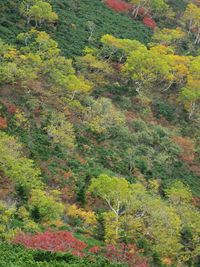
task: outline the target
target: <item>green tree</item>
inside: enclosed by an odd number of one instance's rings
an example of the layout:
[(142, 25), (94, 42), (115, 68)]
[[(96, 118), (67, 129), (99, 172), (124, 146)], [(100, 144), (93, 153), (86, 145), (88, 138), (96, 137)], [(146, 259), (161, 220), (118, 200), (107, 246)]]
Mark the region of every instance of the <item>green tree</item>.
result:
[(45, 129), (47, 132), (49, 137), (53, 139), (53, 143), (62, 145), (64, 148), (73, 149), (75, 145), (75, 135), (74, 131), (73, 126), (67, 119), (63, 113), (53, 112), (51, 116), (51, 119), (49, 124)]
[(189, 31), (189, 33), (193, 32), (195, 37), (194, 42), (194, 44), (198, 44), (200, 41), (200, 8), (196, 5), (192, 3), (189, 3), (183, 15), (182, 20), (185, 24)]
[(22, 151), (22, 145), (18, 143), (16, 139), (2, 132), (0, 132), (0, 168), (6, 176), (10, 177), (16, 184), (17, 187), (22, 187), (27, 193), (34, 188), (39, 188), (43, 186), (41, 180), (41, 173), (39, 169), (35, 167), (33, 161), (23, 156)]
[(171, 29), (165, 28), (161, 29), (157, 28), (154, 33), (153, 38), (153, 40), (162, 44), (167, 45), (179, 45), (179, 42), (185, 37), (185, 33), (181, 28)]
[(0, 201), (0, 239), (5, 241), (13, 238), (16, 232), (16, 230), (12, 229), (11, 225), (15, 215), (16, 211), (16, 207), (13, 205), (9, 206), (6, 202), (2, 201)]
[(22, 15), (26, 17), (28, 26), (33, 19), (36, 27), (41, 26), (42, 23), (47, 22), (55, 22), (58, 18), (57, 14), (54, 11), (53, 13), (52, 7), (48, 2), (41, 0), (23, 0), (20, 6), (20, 11)]
[(95, 100), (89, 97), (88, 106), (85, 110), (85, 121), (86, 125), (88, 125), (92, 132), (99, 134), (105, 134), (109, 135), (110, 131), (114, 128), (117, 128), (121, 126), (125, 126), (125, 119), (124, 114), (117, 110), (110, 100), (106, 98), (100, 98), (97, 100)]
[(199, 91), (200, 85), (200, 60), (200, 56), (199, 56), (192, 59), (189, 65), (189, 73), (187, 77), (187, 81), (184, 87), (182, 88), (180, 98), (183, 102), (184, 103), (186, 108), (189, 112), (189, 118), (193, 118), (192, 117), (198, 110), (198, 105), (200, 98), (200, 89)]
[(39, 189), (35, 189), (31, 191), (31, 194), (28, 202), (28, 206), (33, 218), (37, 221), (43, 223), (49, 223), (52, 221), (60, 219), (61, 215), (63, 214), (64, 208), (63, 204), (59, 201), (59, 194), (60, 194), (58, 190), (54, 190), (50, 192), (46, 192), (43, 190)]
[(162, 16), (162, 12), (165, 12), (165, 16), (166, 15), (170, 17), (174, 15), (172, 11), (167, 3), (167, 1), (163, 0), (130, 0), (128, 1), (135, 5), (135, 7), (132, 14), (133, 16), (137, 17), (139, 12), (140, 8), (145, 8), (146, 12), (146, 13), (151, 12), (152, 12), (153, 17), (158, 17)]
[[(98, 178), (92, 180), (91, 184), (89, 188), (89, 191), (95, 194), (104, 200), (107, 204), (111, 212), (112, 213), (105, 214), (105, 217), (109, 217), (110, 219), (107, 218), (107, 223), (108, 221), (107, 228), (107, 237), (112, 237), (112, 240), (108, 240), (112, 242), (118, 241), (119, 237), (119, 230), (120, 222), (119, 222), (121, 210), (127, 202), (129, 195), (129, 185), (127, 181), (123, 178), (113, 177), (111, 177), (105, 174), (101, 174)], [(110, 233), (108, 233), (110, 231), (109, 224), (109, 220), (112, 218), (110, 217), (114, 217), (114, 235)]]

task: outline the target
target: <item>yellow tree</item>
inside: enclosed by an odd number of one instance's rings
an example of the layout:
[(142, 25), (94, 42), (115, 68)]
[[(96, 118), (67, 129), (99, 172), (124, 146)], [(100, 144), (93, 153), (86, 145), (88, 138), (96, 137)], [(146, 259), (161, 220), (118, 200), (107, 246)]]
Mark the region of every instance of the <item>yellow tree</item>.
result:
[(182, 20), (185, 24), (189, 31), (194, 33), (195, 37), (194, 43), (197, 44), (200, 42), (200, 8), (194, 4), (193, 3), (189, 3), (186, 9), (184, 14), (183, 15)]
[(180, 97), (183, 102), (184, 103), (186, 108), (189, 112), (189, 118), (193, 118), (192, 117), (195, 113), (198, 107), (198, 105), (200, 98), (200, 56), (193, 58), (189, 66), (189, 73), (187, 77), (187, 81), (185, 86), (182, 88)]
[[(107, 224), (106, 225), (107, 232), (106, 236), (107, 234), (106, 240), (109, 236), (109, 241), (114, 243), (119, 240), (120, 234), (119, 236), (120, 220), (120, 216), (124, 206), (126, 205), (129, 195), (129, 184), (124, 178), (112, 177), (109, 176), (105, 174), (101, 174), (98, 178), (92, 180), (89, 190), (91, 192), (103, 199), (107, 204), (110, 210), (110, 212), (105, 214)], [(113, 219), (114, 227), (110, 225), (110, 220), (112, 221)], [(110, 234), (110, 229), (109, 224), (113, 230)]]

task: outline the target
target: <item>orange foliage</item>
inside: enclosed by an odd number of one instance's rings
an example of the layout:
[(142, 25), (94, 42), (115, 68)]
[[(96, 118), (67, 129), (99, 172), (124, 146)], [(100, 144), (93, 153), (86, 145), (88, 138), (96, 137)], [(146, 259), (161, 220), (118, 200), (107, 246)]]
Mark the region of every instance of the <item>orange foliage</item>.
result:
[(8, 103), (5, 104), (7, 109), (8, 113), (13, 114), (15, 114), (17, 112), (17, 108), (14, 104)]
[(172, 261), (170, 258), (164, 258), (163, 260), (162, 258), (162, 263), (166, 265), (167, 266), (171, 266), (173, 262)]
[(192, 204), (197, 207), (200, 207), (200, 197), (193, 197), (192, 200)]
[(4, 129), (7, 128), (7, 120), (5, 118), (1, 117), (0, 118), (0, 129)]
[(186, 163), (190, 163), (194, 160), (195, 156), (194, 146), (191, 140), (180, 136), (175, 136), (174, 138), (173, 136), (173, 141), (177, 144), (182, 148), (182, 152), (181, 157), (182, 160), (188, 162)]

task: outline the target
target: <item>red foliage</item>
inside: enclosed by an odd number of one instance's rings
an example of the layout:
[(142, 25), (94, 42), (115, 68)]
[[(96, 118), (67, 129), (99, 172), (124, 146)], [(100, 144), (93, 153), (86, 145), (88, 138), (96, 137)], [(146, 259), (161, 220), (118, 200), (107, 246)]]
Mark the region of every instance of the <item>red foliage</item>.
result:
[(17, 112), (17, 108), (14, 104), (8, 103), (6, 104), (7, 110), (10, 114), (15, 114)]
[(118, 12), (128, 12), (132, 10), (133, 8), (134, 7), (130, 4), (125, 2), (126, 1), (118, 0), (106, 0), (105, 3), (108, 7)]
[(199, 208), (200, 206), (200, 197), (193, 197), (192, 200), (192, 204), (197, 207)]
[(91, 254), (92, 253), (96, 254), (100, 252), (101, 250), (102, 249), (98, 246), (94, 246), (88, 250)]
[(14, 244), (20, 244), (28, 248), (43, 250), (45, 250), (53, 252), (70, 252), (75, 255), (82, 257), (84, 256), (83, 250), (88, 246), (83, 242), (75, 238), (71, 233), (66, 231), (51, 232), (47, 232), (35, 234), (36, 235), (25, 234), (21, 234), (15, 237), (13, 241)]
[(148, 27), (152, 29), (155, 29), (156, 25), (156, 23), (151, 17), (145, 16), (147, 17), (144, 17), (143, 21), (144, 25), (146, 25)]
[(195, 157), (195, 149), (193, 144), (191, 140), (187, 138), (185, 138), (181, 136), (175, 136), (174, 138), (173, 136), (173, 141), (177, 144), (182, 148), (181, 158), (184, 162), (185, 161), (189, 163), (192, 163), (194, 161)]
[(149, 16), (147, 14), (147, 10), (145, 8), (141, 7), (142, 8), (139, 8), (138, 12), (138, 16), (142, 17), (147, 16)]
[(137, 249), (134, 245), (130, 244), (126, 245), (127, 244), (120, 244), (119, 248), (113, 245), (108, 245), (106, 251), (105, 255), (110, 261), (115, 262), (127, 263), (130, 267), (147, 267), (149, 266), (147, 260), (138, 255)]
[(39, 115), (41, 112), (41, 111), (40, 107), (37, 107), (37, 109), (36, 107), (34, 111), (35, 115)]
[(4, 129), (7, 128), (7, 120), (5, 118), (1, 117), (0, 118), (0, 129)]

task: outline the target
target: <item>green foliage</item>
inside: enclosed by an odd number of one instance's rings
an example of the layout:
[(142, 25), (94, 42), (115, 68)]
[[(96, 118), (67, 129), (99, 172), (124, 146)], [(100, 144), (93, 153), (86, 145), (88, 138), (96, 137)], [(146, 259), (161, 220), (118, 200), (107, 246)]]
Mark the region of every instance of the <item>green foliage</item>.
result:
[(101, 98), (96, 101), (94, 99), (90, 98), (87, 104), (88, 106), (89, 107), (85, 109), (85, 120), (92, 132), (94, 132), (98, 134), (105, 134), (112, 130), (112, 128), (116, 128), (121, 127), (125, 125), (125, 119), (123, 113), (122, 113), (116, 109), (110, 100), (105, 98)]
[(8, 240), (12, 238), (15, 234), (15, 230), (11, 228), (12, 223), (16, 210), (15, 206), (14, 205), (10, 206), (7, 206), (9, 205), (2, 201), (0, 203), (0, 239), (3, 240)]
[(59, 254), (47, 252), (40, 251), (34, 250), (27, 250), (19, 246), (2, 243), (0, 245), (1, 252), (0, 259), (0, 266), (17, 267), (28, 267), (26, 266), (35, 267), (88, 267), (92, 266), (97, 267), (127, 267), (127, 265), (121, 264), (114, 264), (110, 263), (105, 259), (97, 256), (90, 258), (91, 257), (81, 259), (70, 254)]
[(64, 210), (64, 208), (61, 202), (59, 202), (59, 191), (55, 190), (50, 192), (51, 193), (46, 193), (45, 191), (38, 189), (34, 189), (36, 190), (32, 190), (29, 201), (29, 208), (32, 214), (32, 216), (36, 221), (43, 222), (51, 222), (51, 221), (59, 219), (62, 214)]
[[(90, 0), (77, 1), (69, 0), (65, 0), (61, 2), (55, 1), (51, 1), (51, 3), (53, 10), (58, 16), (58, 21), (56, 27), (48, 27), (48, 32), (50, 32), (58, 43), (64, 54), (69, 57), (76, 55), (81, 55), (86, 45), (90, 44), (90, 40), (88, 40), (90, 33), (88, 29), (88, 22), (90, 21), (95, 24), (95, 28), (92, 40), (92, 44), (98, 47), (99, 45), (99, 40), (103, 34), (108, 33), (115, 35), (116, 37), (123, 38), (137, 39), (145, 43), (149, 42), (152, 34), (150, 30), (141, 23), (137, 21), (133, 21), (129, 18), (122, 14), (117, 14), (113, 11), (109, 9), (99, 0), (94, 0), (91, 5)], [(0, 3), (0, 8), (3, 9), (4, 16), (1, 17), (1, 25), (0, 37), (9, 42), (15, 43), (16, 35), (24, 30), (24, 22), (18, 23), (21, 17), (19, 12), (20, 0), (13, 2), (6, 0), (2, 6)], [(43, 25), (42, 30), (46, 29)]]
[(17, 187), (22, 187), (24, 190), (29, 192), (32, 189), (36, 188), (40, 188), (42, 185), (41, 179), (40, 174), (41, 176), (40, 170), (34, 167), (33, 161), (22, 156), (22, 148), (21, 144), (18, 143), (14, 137), (11, 137), (6, 134), (2, 132), (0, 134), (0, 160), (1, 164), (0, 167), (4, 174), (11, 178), (16, 184)]
[[(69, 228), (94, 237), (96, 233), (108, 243), (138, 243), (145, 254), (154, 259), (155, 266), (194, 266), (198, 263), (200, 230), (199, 221), (198, 198), (193, 198), (192, 192), (199, 196), (199, 127), (199, 56), (195, 56), (194, 49), (199, 41), (199, 11), (196, 5), (189, 4), (180, 22), (173, 15), (170, 2), (161, 0), (149, 1), (131, 1), (136, 5), (132, 13), (132, 18), (126, 14), (116, 13), (99, 0), (73, 0), (53, 1), (33, 0), (17, 1), (5, 0), (4, 6), (0, 4), (1, 13), (0, 70), (1, 101), (0, 110), (0, 178), (1, 185), (0, 198), (5, 200), (0, 202), (0, 238), (8, 240), (18, 230), (33, 232), (49, 226)], [(0, 265), (5, 266), (38, 266), (113, 266), (107, 260), (91, 255), (81, 259), (70, 255), (31, 251), (25, 251), (21, 248), (0, 244), (0, 249), (5, 252), (0, 254)], [(165, 28), (156, 29), (151, 43), (151, 31), (138, 21), (144, 16), (156, 18), (159, 26), (165, 25)], [(187, 38), (184, 25), (189, 28), (190, 34)], [(132, 19), (139, 11), (141, 17), (136, 20)], [(167, 29), (166, 25), (173, 22), (172, 28)], [(193, 45), (189, 38), (196, 37)], [(99, 243), (92, 239), (91, 246)], [(84, 227), (78, 227), (80, 222), (84, 222)], [(193, 186), (191, 191), (187, 185), (186, 182)], [(76, 224), (68, 216), (75, 217)], [(13, 185), (11, 192), (6, 188)], [(176, 136), (181, 138), (182, 142), (177, 141)], [(67, 203), (66, 210), (63, 203)]]
[(42, 0), (33, 0), (35, 1), (30, 0), (26, 0), (24, 1), (23, 1), (20, 7), (20, 11), (23, 16), (25, 16), (27, 20), (27, 24), (28, 24), (33, 20), (35, 21), (35, 25), (36, 27), (40, 26), (43, 22), (47, 21), (48, 22), (53, 22), (57, 20), (58, 18), (57, 14), (54, 12), (53, 11), (51, 6), (49, 3)]
[[(89, 190), (93, 192), (108, 204), (109, 211), (104, 213), (105, 231), (105, 238), (106, 242), (115, 242), (121, 240), (125, 237), (130, 241), (140, 239), (142, 235), (145, 239), (150, 249), (162, 258), (163, 263), (168, 260), (172, 262), (180, 263), (194, 261), (198, 258), (199, 244), (198, 240), (199, 236), (199, 226), (196, 225), (199, 218), (199, 211), (191, 203), (191, 191), (179, 181), (166, 190), (167, 195), (167, 199), (163, 200), (159, 194), (159, 184), (155, 181), (150, 183), (146, 187), (140, 183), (130, 184), (122, 178), (109, 177), (108, 175), (100, 175), (97, 179), (93, 179)], [(190, 242), (193, 242), (192, 247)]]
[(66, 120), (66, 118), (63, 113), (58, 113), (54, 112), (56, 113), (52, 113), (50, 124), (44, 129), (47, 131), (49, 137), (53, 139), (53, 143), (57, 144), (57, 143), (63, 146), (64, 146), (64, 148), (72, 149), (74, 146), (75, 141), (74, 130), (72, 124)]

